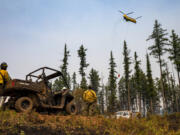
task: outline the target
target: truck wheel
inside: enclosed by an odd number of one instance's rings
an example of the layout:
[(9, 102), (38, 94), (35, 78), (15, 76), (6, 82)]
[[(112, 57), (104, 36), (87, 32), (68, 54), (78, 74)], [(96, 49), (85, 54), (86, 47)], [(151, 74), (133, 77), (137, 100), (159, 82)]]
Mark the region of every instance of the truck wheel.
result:
[(21, 97), (17, 99), (15, 103), (15, 109), (19, 112), (30, 112), (32, 110), (33, 106), (33, 102), (31, 98), (27, 97)]
[(77, 114), (77, 108), (73, 101), (69, 102), (66, 106), (66, 112), (71, 115), (73, 115)]

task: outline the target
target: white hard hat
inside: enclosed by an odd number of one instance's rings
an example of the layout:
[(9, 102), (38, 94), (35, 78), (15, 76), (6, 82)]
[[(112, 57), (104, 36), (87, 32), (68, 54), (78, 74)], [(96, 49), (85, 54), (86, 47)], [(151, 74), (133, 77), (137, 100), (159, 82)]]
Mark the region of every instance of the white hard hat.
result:
[(62, 90), (66, 90), (68, 88), (64, 87), (63, 86)]

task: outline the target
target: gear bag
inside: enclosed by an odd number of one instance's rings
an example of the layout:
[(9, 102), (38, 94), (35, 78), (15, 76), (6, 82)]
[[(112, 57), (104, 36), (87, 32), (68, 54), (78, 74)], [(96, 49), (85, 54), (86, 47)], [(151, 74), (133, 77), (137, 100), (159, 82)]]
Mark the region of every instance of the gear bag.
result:
[(86, 90), (83, 94), (83, 100), (89, 103), (92, 103), (96, 101), (97, 100), (96, 93), (92, 90)]

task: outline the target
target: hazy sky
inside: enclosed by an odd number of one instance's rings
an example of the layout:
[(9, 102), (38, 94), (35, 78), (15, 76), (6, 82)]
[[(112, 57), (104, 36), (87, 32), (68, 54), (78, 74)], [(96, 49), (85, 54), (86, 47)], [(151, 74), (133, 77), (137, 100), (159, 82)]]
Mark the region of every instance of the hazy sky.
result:
[[(133, 59), (135, 50), (142, 61), (141, 66), (145, 72), (146, 65), (145, 60), (146, 48), (153, 43), (145, 41), (152, 32), (154, 22), (156, 18), (169, 33), (174, 28), (176, 33), (180, 35), (180, 0), (0, 0), (0, 62), (5, 61), (7, 62), (9, 66), (8, 70), (12, 78), (24, 78), (26, 74), (37, 68), (44, 66), (52, 67), (58, 69), (62, 63), (64, 44), (66, 43), (69, 50), (70, 50), (69, 69), (70, 73), (77, 72), (78, 74), (79, 64), (79, 59), (77, 53), (77, 51), (82, 43), (88, 49), (87, 54), (87, 61), (90, 65), (87, 70), (87, 74), (92, 67), (98, 70), (105, 78), (107, 81), (108, 74), (110, 51), (112, 50), (114, 55), (115, 61), (117, 64), (117, 70), (122, 76), (123, 72), (123, 64), (122, 66), (123, 59), (122, 55), (123, 47), (123, 41), (126, 40), (128, 47), (131, 51), (131, 55)], [(144, 16), (138, 20), (137, 24), (126, 22), (122, 19), (122, 15), (117, 10), (121, 10), (127, 13), (133, 11), (135, 12), (130, 16), (133, 17)], [(159, 76), (159, 68), (154, 59), (151, 56), (153, 72), (155, 76)]]

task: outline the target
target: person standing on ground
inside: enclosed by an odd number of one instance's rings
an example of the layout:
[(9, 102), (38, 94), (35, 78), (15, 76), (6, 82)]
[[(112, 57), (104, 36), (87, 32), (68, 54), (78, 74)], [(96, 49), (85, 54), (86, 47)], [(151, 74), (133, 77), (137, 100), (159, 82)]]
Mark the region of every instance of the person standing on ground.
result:
[(88, 90), (86, 90), (83, 94), (83, 100), (85, 101), (86, 105), (85, 110), (87, 113), (87, 115), (89, 115), (91, 107), (94, 105), (92, 104), (95, 104), (97, 100), (97, 97), (95, 92), (90, 85), (88, 88)]
[[(8, 81), (11, 79), (7, 71), (7, 68), (8, 66), (6, 62), (2, 62), (4, 63), (1, 63), (0, 76), (0, 94), (2, 94), (5, 87)], [(4, 103), (5, 99), (6, 98), (1, 96), (0, 99), (0, 108)]]

